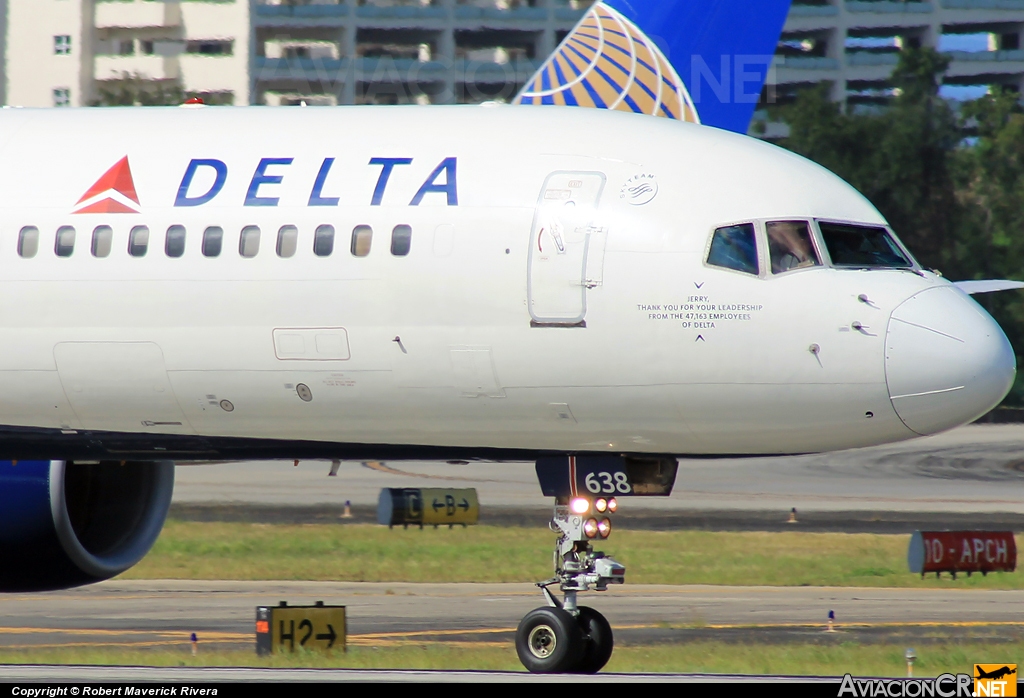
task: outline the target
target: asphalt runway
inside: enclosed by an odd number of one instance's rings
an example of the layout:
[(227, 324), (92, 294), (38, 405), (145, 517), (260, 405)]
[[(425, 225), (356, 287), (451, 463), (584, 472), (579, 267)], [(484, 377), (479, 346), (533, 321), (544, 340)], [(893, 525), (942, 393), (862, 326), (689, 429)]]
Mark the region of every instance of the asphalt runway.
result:
[(301, 669), (273, 669), (238, 667), (166, 667), (9, 665), (0, 667), (0, 681), (42, 683), (57, 681), (99, 682), (108, 683), (145, 682), (201, 685), (212, 682), (238, 683), (249, 682), (294, 684), (303, 682), (322, 683), (473, 683), (572, 683), (616, 684), (623, 683), (742, 683), (747, 684), (824, 682), (839, 685), (839, 679), (827, 677), (795, 677), (773, 676), (677, 674), (616, 674), (602, 673), (593, 676), (579, 675), (534, 675), (516, 672), (393, 670)]
[[(1024, 515), (1024, 425), (979, 424), (897, 444), (825, 454), (779, 457), (681, 459), (674, 493), (668, 498), (640, 497), (624, 502), (624, 511), (655, 511), (788, 512), (793, 506), (802, 512), (878, 512)], [(550, 502), (541, 495), (532, 463), (482, 463), (454, 464), (431, 462), (342, 463), (337, 477), (329, 477), (330, 463), (314, 461), (294, 465), (289, 462), (227, 463), (178, 467), (174, 501), (176, 506), (322, 507), (339, 511), (346, 500), (371, 512), (383, 487), (476, 487), (483, 508), (505, 508), (537, 513), (550, 507)]]
[[(800, 510), (798, 529), (905, 531), (941, 523), (1024, 528), (1024, 426), (985, 424), (889, 446), (818, 455), (769, 458), (682, 459), (674, 494), (667, 498), (632, 498), (624, 502), (618, 520), (642, 528), (668, 527), (786, 529), (785, 516), (792, 506)], [(286, 600), (293, 605), (320, 601), (348, 606), (350, 645), (376, 647), (438, 643), (512, 647), (515, 628), (523, 614), (543, 603), (540, 593), (529, 584), (380, 584), (283, 582), (113, 581), (69, 591), (0, 596), (0, 649), (75, 648), (104, 646), (190, 652), (189, 634), (196, 632), (202, 648), (253, 649), (255, 607)], [(583, 600), (608, 616), (620, 645), (712, 640), (773, 643), (907, 642), (917, 645), (960, 639), (997, 643), (1024, 639), (1024, 591), (729, 587), (625, 585)], [(371, 521), (381, 487), (476, 487), (486, 523), (488, 516), (523, 525), (544, 525), (551, 503), (541, 495), (531, 463), (346, 462), (332, 478), (328, 462), (252, 462), (178, 467), (173, 512), (194, 519), (268, 518), (337, 521), (345, 500), (351, 501), (356, 521)], [(523, 674), (235, 669), (186, 669), (0, 666), (0, 680), (78, 679), (82, 680), (485, 681), (532, 680)], [(601, 676), (605, 681), (708, 680), (700, 676)], [(836, 611), (837, 632), (825, 633), (828, 611)]]
[[(347, 607), (349, 645), (379, 647), (441, 643), (450, 646), (487, 644), (511, 649), (520, 617), (544, 603), (540, 592), (530, 584), (454, 584), (184, 581), (111, 581), (67, 591), (0, 595), (0, 649), (109, 647), (190, 651), (189, 634), (196, 633), (202, 648), (254, 650), (255, 607), (286, 601), (291, 605), (311, 605), (318, 601)], [(612, 623), (618, 644), (652, 644), (707, 640), (778, 643), (799, 642), (890, 642), (909, 638), (923, 644), (940, 637), (1001, 642), (1024, 639), (1024, 591), (852, 588), (625, 585), (606, 592), (585, 594), (581, 602), (599, 609)], [(835, 611), (837, 632), (826, 633), (828, 612)]]

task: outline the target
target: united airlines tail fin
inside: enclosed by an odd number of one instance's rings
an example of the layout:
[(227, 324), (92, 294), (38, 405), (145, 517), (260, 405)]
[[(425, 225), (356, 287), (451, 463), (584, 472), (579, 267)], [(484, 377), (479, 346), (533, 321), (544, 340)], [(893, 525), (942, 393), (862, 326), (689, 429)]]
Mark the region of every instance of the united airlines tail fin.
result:
[(754, 110), (770, 72), (775, 50), (790, 7), (790, 0), (598, 0), (516, 97), (514, 103), (528, 105), (558, 105), (616, 109), (699, 123), (746, 134)]

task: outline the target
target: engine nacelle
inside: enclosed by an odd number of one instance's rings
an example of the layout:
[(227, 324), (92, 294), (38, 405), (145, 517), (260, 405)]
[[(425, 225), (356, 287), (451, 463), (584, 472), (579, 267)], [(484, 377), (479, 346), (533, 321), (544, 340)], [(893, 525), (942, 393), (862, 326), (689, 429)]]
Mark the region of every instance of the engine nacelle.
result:
[(63, 589), (108, 579), (129, 569), (145, 556), (161, 532), (171, 501), (174, 479), (173, 462), (111, 461), (76, 462), (70, 461), (0, 461), (0, 591), (7, 592)]

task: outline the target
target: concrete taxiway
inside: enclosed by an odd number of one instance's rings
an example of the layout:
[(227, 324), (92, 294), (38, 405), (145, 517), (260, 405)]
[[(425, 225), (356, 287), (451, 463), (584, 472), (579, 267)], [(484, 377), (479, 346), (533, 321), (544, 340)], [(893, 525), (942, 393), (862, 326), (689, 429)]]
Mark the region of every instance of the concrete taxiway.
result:
[[(977, 425), (899, 444), (830, 454), (771, 458), (681, 459), (675, 492), (668, 498), (630, 498), (617, 516), (626, 526), (778, 530), (791, 506), (798, 508), (806, 530), (870, 530), (898, 532), (937, 525), (1024, 528), (1024, 425)], [(347, 605), (351, 646), (490, 643), (511, 650), (515, 627), (525, 613), (543, 603), (539, 592), (530, 584), (370, 584), (307, 582), (111, 581), (79, 589), (49, 593), (0, 595), (0, 649), (112, 647), (190, 651), (189, 633), (198, 634), (200, 647), (253, 650), (255, 607), (285, 600), (294, 605), (319, 601)], [(1024, 639), (1024, 591), (626, 585), (585, 599), (611, 620), (618, 644), (676, 642), (706, 639), (752, 642), (907, 642), (915, 645), (960, 638), (996, 643)], [(507, 522), (543, 526), (551, 503), (541, 495), (531, 463), (346, 462), (329, 478), (330, 462), (258, 462), (179, 466), (173, 510), (190, 518), (266, 517), (270, 520), (336, 521), (347, 499), (362, 521), (372, 521), (379, 492), (384, 487), (476, 487), (485, 520), (500, 511)], [(0, 666), (0, 680), (279, 681), (500, 681), (532, 679), (523, 674), (306, 670)], [(699, 676), (601, 676), (601, 680), (708, 680)], [(828, 611), (835, 611), (838, 633), (825, 633)]]
[[(866, 511), (1024, 514), (1024, 425), (980, 425), (966, 426), (950, 432), (891, 445), (826, 454), (779, 457), (681, 459), (675, 490), (669, 498), (631, 498), (626, 510), (787, 511), (792, 507), (808, 512)], [(551, 504), (541, 495), (531, 463), (480, 463), (454, 464), (435, 462), (342, 463), (336, 477), (329, 477), (330, 462), (312, 461), (293, 466), (290, 462), (229, 463), (178, 467), (174, 500), (177, 505), (316, 506), (341, 507), (347, 499), (354, 505), (375, 506), (382, 487), (476, 487), (483, 507), (507, 507), (532, 510), (547, 509)]]
[(140, 682), (173, 683), (178, 686), (194, 684), (197, 689), (211, 682), (237, 683), (250, 682), (299, 683), (303, 682), (410, 683), (571, 683), (616, 683), (742, 683), (746, 684), (826, 683), (840, 684), (840, 679), (831, 677), (807, 677), (681, 674), (625, 674), (603, 673), (594, 676), (576, 675), (533, 675), (522, 672), (319, 669), (274, 669), (239, 667), (180, 667), (9, 665), (0, 667), (0, 681), (41, 683), (59, 681), (101, 682), (122, 684)]
[[(543, 602), (540, 593), (530, 584), (452, 584), (188, 581), (113, 581), (67, 591), (0, 596), (0, 649), (105, 646), (128, 648), (190, 648), (189, 635), (196, 632), (201, 648), (254, 649), (255, 607), (285, 600), (291, 605), (311, 605), (317, 601), (347, 606), (349, 644), (357, 646), (389, 646), (443, 642), (448, 645), (489, 643), (511, 648), (518, 619)], [(627, 585), (584, 599), (607, 616), (620, 644), (676, 642), (709, 639), (775, 642), (849, 640), (876, 642), (916, 635), (922, 638), (941, 630), (944, 636), (1010, 641), (1024, 637), (1024, 591), (853, 588)], [(835, 611), (838, 633), (825, 634), (828, 612)]]

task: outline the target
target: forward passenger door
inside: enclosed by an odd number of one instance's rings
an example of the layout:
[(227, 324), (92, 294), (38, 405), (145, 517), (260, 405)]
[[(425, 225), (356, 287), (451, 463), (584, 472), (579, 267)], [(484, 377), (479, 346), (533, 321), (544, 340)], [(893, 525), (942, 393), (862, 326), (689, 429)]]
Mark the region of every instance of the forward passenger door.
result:
[(603, 265), (608, 231), (599, 225), (597, 214), (606, 179), (602, 172), (564, 172), (552, 172), (546, 179), (540, 193), (530, 239), (527, 286), (531, 326), (584, 326), (587, 307), (587, 290), (603, 284)]

